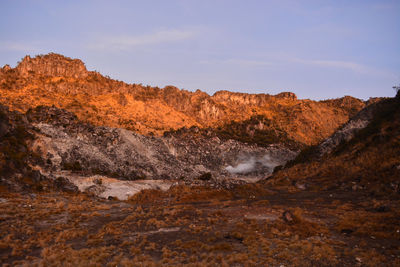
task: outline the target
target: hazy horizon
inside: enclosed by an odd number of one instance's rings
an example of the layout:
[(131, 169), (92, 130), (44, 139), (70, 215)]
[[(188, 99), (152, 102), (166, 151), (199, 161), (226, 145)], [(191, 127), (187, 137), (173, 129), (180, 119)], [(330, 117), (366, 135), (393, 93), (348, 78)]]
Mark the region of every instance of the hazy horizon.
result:
[(220, 90), (227, 90), (235, 92), (276, 94), (285, 91), (294, 92), (299, 98), (317, 100), (341, 97), (347, 95), (365, 99), (371, 97), (395, 95), (392, 86), (400, 82), (400, 59), (398, 55), (400, 44), (400, 24), (396, 17), (400, 10), (400, 3), (395, 1), (249, 1), (245, 3), (240, 1), (135, 1), (80, 1), (58, 2), (42, 1), (2, 1), (0, 5), (2, 11), (0, 31), (0, 64), (13, 66), (26, 55), (46, 54), (51, 52), (63, 54), (68, 57), (81, 59), (89, 69), (125, 82), (163, 87), (170, 84), (191, 91), (199, 89), (211, 95)]

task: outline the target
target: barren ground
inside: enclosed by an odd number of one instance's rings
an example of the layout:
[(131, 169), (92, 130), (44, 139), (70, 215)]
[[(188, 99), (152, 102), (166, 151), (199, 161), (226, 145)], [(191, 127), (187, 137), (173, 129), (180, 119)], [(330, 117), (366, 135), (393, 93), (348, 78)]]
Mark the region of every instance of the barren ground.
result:
[[(0, 261), (4, 265), (16, 265), (53, 266), (57, 265), (102, 266), (264, 266), (400, 266), (400, 202), (398, 197), (382, 197), (374, 198), (361, 191), (302, 192), (292, 193), (265, 190), (255, 184), (244, 188), (239, 187), (229, 191), (201, 188), (175, 187), (166, 192), (146, 190), (127, 201), (105, 200), (82, 194), (75, 195), (62, 193), (21, 195), (2, 192), (0, 196)], [(282, 218), (284, 211), (290, 211), (286, 221)], [(244, 192), (249, 193), (248, 197), (244, 197)]]

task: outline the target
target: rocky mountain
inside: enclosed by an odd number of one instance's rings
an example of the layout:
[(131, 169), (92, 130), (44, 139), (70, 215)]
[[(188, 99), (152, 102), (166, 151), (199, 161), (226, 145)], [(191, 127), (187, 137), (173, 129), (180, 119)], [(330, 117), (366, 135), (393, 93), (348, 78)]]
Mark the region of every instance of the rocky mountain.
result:
[(311, 187), (315, 190), (348, 190), (352, 191), (363, 190), (373, 195), (380, 194), (389, 197), (400, 192), (400, 110), (400, 93), (394, 98), (387, 98), (371, 105), (359, 112), (356, 116), (330, 137), (317, 146), (302, 151), (299, 155), (282, 170), (277, 171), (268, 183), (278, 184), (283, 183), (284, 187), (302, 185), (301, 188)]
[(190, 92), (170, 86), (162, 89), (122, 83), (87, 70), (81, 61), (51, 54), (33, 58), (27, 57), (15, 68), (3, 67), (0, 76), (0, 100), (11, 108), (0, 104), (0, 262), (6, 266), (32, 265), (43, 266), (75, 265), (80, 266), (193, 266), (400, 266), (400, 260), (400, 193), (400, 93), (394, 98), (372, 99), (366, 103), (351, 97), (324, 101), (299, 100), (290, 92), (274, 96), (219, 92), (212, 96), (200, 91)]
[[(192, 126), (224, 130), (237, 123), (242, 124), (239, 134), (233, 134), (230, 138), (237, 136), (246, 136), (247, 142), (263, 145), (272, 144), (257, 141), (273, 135), (276, 140), (282, 138), (282, 143), (296, 144), (298, 148), (318, 143), (329, 136), (338, 128), (367, 104), (362, 101), (348, 96), (338, 99), (322, 101), (300, 100), (292, 93), (287, 92), (276, 95), (234, 93), (226, 91), (220, 91), (211, 96), (199, 90), (192, 92), (181, 90), (173, 86), (162, 88), (133, 84), (129, 84), (106, 77), (94, 71), (88, 71), (82, 61), (65, 57), (57, 54), (50, 54), (33, 57), (27, 56), (13, 69), (7, 65), (0, 69), (0, 103), (9, 106), (11, 110), (23, 112), (40, 105), (55, 106), (74, 113), (81, 120), (95, 125), (129, 129), (142, 134), (161, 136), (164, 132)], [(245, 122), (259, 120), (256, 124), (249, 125)]]

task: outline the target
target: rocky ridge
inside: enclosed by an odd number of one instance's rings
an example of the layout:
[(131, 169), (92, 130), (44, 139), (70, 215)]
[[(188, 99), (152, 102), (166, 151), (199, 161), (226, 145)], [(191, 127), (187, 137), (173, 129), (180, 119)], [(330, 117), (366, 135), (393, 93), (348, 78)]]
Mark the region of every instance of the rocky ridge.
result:
[(197, 126), (201, 128), (214, 128), (223, 127), (228, 124), (248, 120), (255, 116), (262, 116), (271, 121), (270, 131), (277, 129), (283, 131), (288, 138), (302, 146), (316, 144), (328, 137), (338, 128), (365, 106), (364, 102), (356, 98), (348, 97), (332, 100), (321, 101), (299, 100), (295, 94), (288, 92), (275, 95), (234, 93), (226, 91), (220, 91), (211, 96), (199, 90), (192, 92), (181, 90), (173, 86), (167, 86), (163, 88), (144, 86), (140, 84), (127, 84), (123, 82), (111, 79), (93, 71), (87, 71), (83, 62), (77, 59), (72, 59), (56, 54), (50, 54), (33, 57), (26, 56), (16, 68), (4, 67), (0, 70), (0, 103), (9, 105), (11, 109), (23, 112), (40, 105), (55, 105), (59, 108), (63, 108), (76, 114), (80, 120), (99, 126), (105, 126), (133, 130), (142, 134), (161, 136), (165, 131), (174, 130), (185, 127)]
[(265, 183), (282, 184), (283, 188), (294, 187), (294, 190), (304, 190), (310, 187), (317, 191), (330, 190), (340, 190), (369, 192), (370, 196), (381, 195), (386, 197), (397, 196), (399, 192), (400, 150), (400, 126), (400, 93), (394, 98), (386, 98), (369, 106), (361, 111), (339, 130), (319, 145), (302, 151), (297, 157), (283, 168), (276, 169), (273, 176)]

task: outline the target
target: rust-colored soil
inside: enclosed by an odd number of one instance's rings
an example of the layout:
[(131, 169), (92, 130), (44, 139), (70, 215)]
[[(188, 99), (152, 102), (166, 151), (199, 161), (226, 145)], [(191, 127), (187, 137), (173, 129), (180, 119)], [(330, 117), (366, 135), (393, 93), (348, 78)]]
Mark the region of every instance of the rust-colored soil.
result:
[[(177, 200), (172, 193), (155, 198), (148, 197), (146, 204), (133, 200), (127, 202), (100, 200), (80, 195), (56, 194), (33, 195), (1, 194), (0, 213), (0, 263), (12, 265), (22, 264), (52, 266), (66, 265), (89, 266), (175, 266), (179, 265), (196, 266), (281, 266), (395, 266), (400, 264), (400, 220), (399, 199), (371, 198), (363, 193), (338, 191), (326, 192), (301, 192), (295, 193), (275, 192), (261, 196), (247, 190), (250, 195), (246, 198), (214, 194), (205, 200)], [(285, 221), (281, 215), (289, 210), (292, 221)], [(188, 189), (192, 194), (196, 195), (196, 189)], [(158, 192), (143, 192), (155, 196)]]

